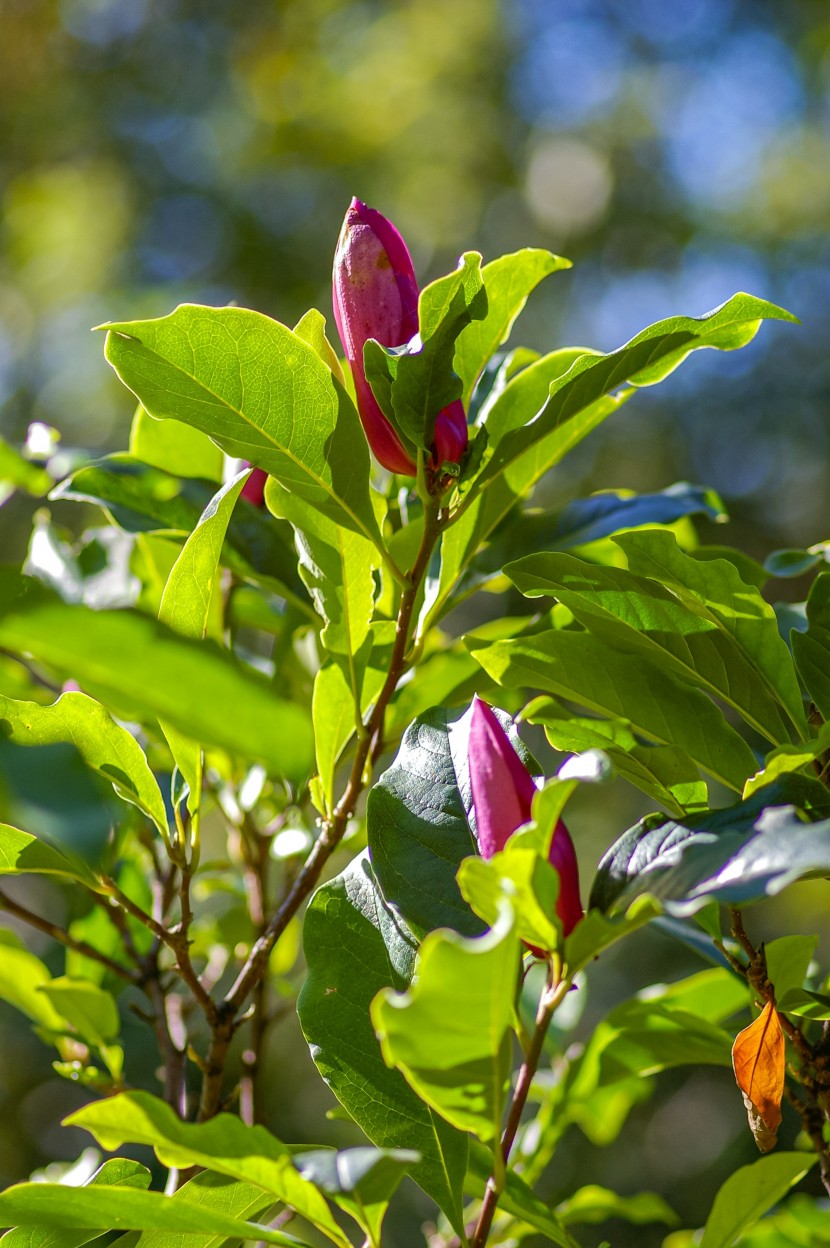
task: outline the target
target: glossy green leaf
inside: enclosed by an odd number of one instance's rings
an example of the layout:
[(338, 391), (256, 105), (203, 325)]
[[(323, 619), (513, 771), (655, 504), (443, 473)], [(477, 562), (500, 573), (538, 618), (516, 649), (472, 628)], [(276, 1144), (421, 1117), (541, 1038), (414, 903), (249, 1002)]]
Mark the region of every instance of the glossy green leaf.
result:
[(517, 317), (521, 312), (530, 294), (543, 278), (554, 272), (571, 267), (571, 262), (542, 249), (525, 248), (517, 252), (504, 255), (484, 266), (481, 273), (487, 297), (487, 311), (483, 318), (473, 321), (462, 330), (456, 343), (454, 367), (463, 384), (462, 399), (466, 408), (479, 375), (496, 351), (508, 338)]
[(439, 707), (420, 716), (405, 732), (396, 759), (370, 791), (367, 806), (367, 833), (373, 868), (385, 899), (399, 910), (406, 922), (420, 933), (447, 926), (465, 935), (479, 935), (485, 926), (463, 900), (455, 876), (461, 861), (478, 851), (467, 819), (472, 805), (467, 759), (468, 719), (466, 710), (448, 711)]
[(786, 646), (779, 634), (774, 612), (753, 586), (749, 585), (730, 562), (720, 559), (692, 559), (681, 550), (672, 534), (655, 530), (621, 534), (614, 540), (625, 552), (631, 571), (665, 582), (693, 610), (705, 612), (731, 640), (734, 647), (755, 670), (756, 676), (785, 709), (799, 737), (806, 736), (806, 723), (801, 695)]
[(100, 891), (102, 887), (98, 879), (81, 858), (68, 855), (67, 851), (59, 850), (31, 835), (7, 824), (0, 824), (0, 875), (37, 874), (56, 875), (75, 880), (96, 891)]
[(420, 1155), (412, 1150), (394, 1150), (359, 1147), (340, 1151), (318, 1150), (294, 1154), (294, 1163), (299, 1172), (354, 1218), (369, 1237), (369, 1248), (380, 1248), (382, 1222), (390, 1199), (407, 1171), (421, 1160)]
[(177, 476), (187, 478), (202, 478), (217, 483), (222, 480), (225, 458), (219, 446), (198, 429), (173, 419), (154, 419), (140, 405), (134, 415), (130, 431), (129, 454), (146, 464)]
[[(181, 1186), (170, 1199), (195, 1205), (207, 1210), (215, 1209), (226, 1215), (243, 1219), (255, 1219), (268, 1213), (275, 1203), (272, 1195), (251, 1184), (243, 1183), (206, 1170)], [(115, 1240), (111, 1248), (175, 1248), (224, 1248), (229, 1242), (224, 1234), (188, 1234), (184, 1241), (180, 1232), (144, 1231), (139, 1238), (128, 1235)]]
[(700, 318), (674, 317), (648, 327), (615, 352), (600, 356), (589, 354), (578, 359), (564, 376), (551, 385), (549, 398), (539, 415), (530, 425), (512, 430), (499, 443), (479, 478), (480, 483), (493, 479), (533, 445), (601, 397), (625, 385), (640, 387), (653, 385), (663, 380), (694, 350), (706, 347), (729, 351), (744, 346), (754, 338), (764, 318), (796, 320), (791, 314), (766, 301), (739, 292), (718, 308)]
[(704, 808), (708, 805), (708, 790), (696, 766), (685, 752), (673, 746), (643, 746), (638, 740), (629, 721), (622, 719), (585, 718), (572, 715), (552, 698), (538, 698), (522, 714), (528, 722), (542, 724), (552, 746), (558, 751), (578, 754), (590, 749), (601, 749), (607, 755), (617, 774), (676, 814)]
[(751, 750), (707, 696), (674, 680), (666, 670), (643, 655), (614, 650), (591, 635), (570, 630), (552, 630), (486, 645), (471, 637), (466, 639), (471, 651), (490, 676), (507, 686), (542, 690), (577, 702), (596, 713), (629, 720), (636, 732), (652, 742), (677, 747), (702, 768), (738, 792), (757, 765)]
[[(298, 1212), (342, 1248), (350, 1248), (348, 1241), (335, 1223), (324, 1199), (312, 1184), (303, 1179), (292, 1165), (289, 1150), (263, 1127), (246, 1125), (233, 1115), (221, 1114), (204, 1124), (183, 1123), (164, 1102), (144, 1092), (129, 1092), (87, 1106), (66, 1118), (66, 1124), (82, 1127), (91, 1132), (104, 1149), (113, 1150), (126, 1143), (151, 1145), (164, 1165), (182, 1168), (198, 1165), (260, 1187)], [(212, 1229), (205, 1226), (193, 1229)]]
[(462, 381), (454, 369), (455, 343), (463, 328), (487, 314), (487, 296), (482, 283), (481, 256), (473, 251), (461, 256), (456, 270), (425, 287), (419, 297), (419, 336), (408, 346), (388, 349), (371, 339), (363, 349), (367, 376), (373, 387), (378, 386), (379, 401), (408, 445), (428, 451), (432, 444), (437, 413), (462, 395)]
[[(0, 1244), (5, 1248), (79, 1248), (100, 1233), (95, 1229), (82, 1230), (70, 1230), (48, 1229), (35, 1226), (13, 1228), (0, 1237)], [(105, 1162), (83, 1187), (109, 1186), (130, 1187), (145, 1190), (149, 1187), (151, 1179), (150, 1170), (137, 1162), (123, 1158), (114, 1158)]]
[[(651, 530), (615, 538), (634, 564), (648, 564), (648, 574), (590, 564), (566, 554), (535, 554), (510, 565), (504, 570), (526, 596), (553, 595), (594, 635), (614, 647), (648, 656), (679, 679), (699, 687), (735, 708), (749, 724), (777, 745), (789, 739), (794, 730), (804, 733), (806, 726), (790, 655), (779, 634), (773, 611), (754, 588), (743, 584), (732, 566), (722, 561), (699, 563), (682, 554), (670, 532)], [(678, 594), (669, 578), (679, 566), (687, 592)], [(657, 570), (664, 565), (668, 569), (662, 577)]]
[[(185, 637), (201, 641), (205, 636), (228, 525), (235, 506), (250, 473), (247, 469), (225, 485), (214, 495), (184, 545), (169, 575), (162, 596), (158, 615), (159, 621)], [(201, 803), (203, 758), (201, 744), (162, 719), (160, 725), (168, 741), (175, 763), (188, 786), (187, 805), (194, 822), (198, 822)]]
[(403, 995), (384, 988), (372, 1002), (371, 1017), (387, 1063), (400, 1069), (410, 1085), (423, 1100), (460, 1130), (469, 1130), (485, 1143), (498, 1136), (511, 1059), (511, 1025), (519, 959), (519, 946), (512, 907), (506, 903), (494, 927), (486, 934), (469, 940), (445, 929), (429, 933), (420, 947), (413, 986)]
[(0, 1192), (0, 1223), (62, 1230), (87, 1229), (101, 1232), (115, 1230), (156, 1230), (187, 1233), (204, 1232), (238, 1240), (258, 1240), (294, 1248), (303, 1241), (279, 1231), (231, 1216), (218, 1209), (203, 1208), (185, 1201), (172, 1200), (161, 1192), (143, 1191), (127, 1186), (70, 1187), (51, 1183), (23, 1183)]
[(398, 1071), (386, 1066), (369, 1017), (370, 1002), (385, 986), (403, 990), (410, 983), (417, 943), (398, 914), (387, 906), (376, 883), (368, 855), (363, 854), (334, 879), (321, 886), (312, 897), (305, 917), (304, 948), (309, 972), (298, 1001), (299, 1018), (317, 1068), (342, 1105), (375, 1145), (381, 1148), (409, 1148), (421, 1153), (422, 1161), (411, 1168), (412, 1177), (438, 1203), (456, 1230), (462, 1228), (461, 1190), (467, 1163), (467, 1137), (450, 1127), (415, 1094)]
[(66, 676), (74, 678), (102, 696), (126, 702), (140, 715), (163, 718), (182, 732), (204, 743), (260, 760), (279, 774), (305, 776), (312, 757), (312, 731), (307, 713), (275, 697), (264, 681), (210, 642), (201, 643), (183, 637), (135, 611), (95, 611), (31, 593), (18, 601), (0, 618), (0, 644), (20, 652), (28, 652)]
[(635, 1225), (657, 1222), (672, 1226), (679, 1224), (680, 1218), (661, 1196), (650, 1192), (642, 1192), (632, 1196), (624, 1196), (597, 1185), (589, 1185), (579, 1189), (556, 1208), (557, 1215), (566, 1226), (576, 1223), (598, 1224), (614, 1217)]
[[(602, 858), (591, 891), (591, 905), (608, 912), (627, 906), (635, 896), (646, 893), (658, 899), (669, 913), (682, 917), (693, 913), (710, 900), (736, 906), (779, 892), (787, 885), (815, 872), (830, 873), (830, 818), (805, 823), (802, 812), (809, 818), (827, 810), (826, 791), (816, 782), (792, 776), (787, 776), (734, 806), (688, 817), (681, 823), (655, 816), (647, 817), (623, 835)], [(818, 811), (811, 809), (811, 802), (819, 801)]]
[(762, 1157), (750, 1165), (741, 1167), (728, 1177), (717, 1193), (700, 1241), (700, 1248), (729, 1248), (740, 1233), (748, 1228), (784, 1197), (791, 1188), (803, 1178), (816, 1163), (817, 1158), (807, 1153), (776, 1153)]
[(111, 782), (118, 795), (140, 808), (154, 823), (164, 837), (167, 832), (167, 817), (162, 794), (141, 747), (129, 731), (116, 722), (98, 701), (80, 692), (66, 692), (49, 706), (15, 700), (0, 695), (0, 718), (7, 738), (20, 745), (45, 745), (63, 742), (73, 744), (87, 765)]
[[(54, 489), (50, 497), (97, 503), (124, 529), (132, 533), (168, 533), (178, 537), (192, 532), (215, 492), (215, 483), (209, 480), (183, 478), (125, 455), (114, 454), (77, 470)], [(235, 509), (231, 517), (222, 557), (223, 563), (239, 576), (291, 597), (299, 596), (308, 610), (308, 604), (297, 571), (292, 531), (288, 525), (246, 503)], [(190, 427), (174, 421), (160, 422), (194, 433)]]
[(168, 316), (157, 320), (107, 324), (106, 356), (113, 368), (152, 416), (181, 420), (207, 433), (228, 453), (254, 462), (338, 523), (380, 544), (380, 537), (370, 501), (368, 450), (355, 408), (314, 349), (284, 326), (258, 313), (242, 309), (182, 305)]

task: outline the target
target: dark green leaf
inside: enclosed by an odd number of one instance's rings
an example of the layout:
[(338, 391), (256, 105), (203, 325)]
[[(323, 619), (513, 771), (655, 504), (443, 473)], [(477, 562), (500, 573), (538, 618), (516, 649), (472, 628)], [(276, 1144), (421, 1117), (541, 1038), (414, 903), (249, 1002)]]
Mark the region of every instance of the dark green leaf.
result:
[(623, 908), (636, 896), (646, 893), (658, 899), (669, 913), (682, 917), (691, 914), (711, 899), (737, 906), (781, 891), (785, 886), (816, 871), (830, 873), (830, 818), (808, 823), (803, 820), (827, 812), (827, 792), (817, 782), (789, 775), (732, 807), (688, 817), (683, 823), (650, 816), (625, 833), (601, 860), (591, 891), (591, 905), (607, 912)]
[(375, 1145), (382, 1148), (414, 1148), (423, 1160), (412, 1168), (412, 1176), (443, 1210), (457, 1231), (462, 1227), (461, 1189), (467, 1161), (467, 1138), (443, 1121), (413, 1092), (399, 1071), (386, 1067), (368, 1014), (372, 999), (386, 986), (402, 991), (410, 983), (417, 944), (399, 916), (384, 903), (367, 855), (361, 855), (340, 875), (316, 890), (306, 913), (303, 942), (309, 971), (297, 1005), (300, 1021), (317, 1068), (343, 1106)]
[(752, 1225), (785, 1196), (788, 1191), (805, 1176), (818, 1159), (810, 1154), (790, 1152), (762, 1157), (750, 1165), (741, 1167), (728, 1177), (717, 1193), (700, 1242), (700, 1248), (729, 1248), (740, 1233)]

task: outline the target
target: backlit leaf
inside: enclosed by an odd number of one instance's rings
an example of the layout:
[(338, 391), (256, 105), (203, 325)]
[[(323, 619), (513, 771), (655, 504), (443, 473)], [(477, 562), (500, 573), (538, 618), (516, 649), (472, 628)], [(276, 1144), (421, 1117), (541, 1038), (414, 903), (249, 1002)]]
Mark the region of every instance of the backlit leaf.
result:
[(743, 1094), (751, 1130), (760, 1150), (765, 1153), (774, 1147), (781, 1118), (781, 1103), (785, 1080), (785, 1041), (778, 1014), (772, 1001), (768, 1001), (758, 1018), (736, 1036), (732, 1051), (733, 1067), (737, 1083)]

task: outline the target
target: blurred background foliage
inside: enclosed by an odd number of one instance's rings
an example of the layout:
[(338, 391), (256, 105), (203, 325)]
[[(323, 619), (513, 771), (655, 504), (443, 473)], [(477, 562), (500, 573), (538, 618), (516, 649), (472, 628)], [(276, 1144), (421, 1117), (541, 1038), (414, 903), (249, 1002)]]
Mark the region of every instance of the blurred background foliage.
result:
[[(645, 392), (547, 481), (539, 495), (551, 504), (600, 488), (658, 489), (685, 478), (716, 487), (734, 521), (726, 533), (708, 527), (704, 541), (727, 540), (756, 556), (829, 537), (827, 332), (830, 327), (830, 10), (823, 0), (452, 0), (250, 0), (236, 5), (197, 0), (0, 0), (0, 433), (19, 444), (34, 420), (59, 428), (67, 452), (125, 448), (133, 405), (102, 359), (102, 340), (88, 331), (101, 321), (164, 315), (179, 301), (246, 304), (292, 324), (311, 303), (330, 315), (330, 262), (343, 213), (353, 193), (390, 215), (409, 240), (421, 280), (446, 272), (462, 248), (478, 248), (487, 257), (534, 244), (569, 255), (576, 267), (543, 285), (521, 322), (520, 340), (539, 349), (576, 344), (611, 350), (651, 321), (676, 313), (700, 315), (740, 288), (781, 303), (802, 318), (802, 328), (771, 324), (740, 354), (701, 353), (654, 393)], [(659, 1109), (645, 1104), (609, 1153), (590, 1150), (576, 1131), (547, 1187), (560, 1195), (576, 1176), (632, 1191), (646, 1184), (669, 1195), (687, 1225), (700, 1225), (721, 1177), (754, 1153), (728, 1071), (681, 1071), (658, 1079)], [(0, 1017), (0, 1180), (8, 1183), (53, 1158), (76, 1156), (84, 1138), (57, 1127), (57, 1116), (87, 1096), (52, 1077), (46, 1054), (25, 1041), (22, 1022), (5, 1010)], [(312, 1069), (289, 1012), (272, 1045), (274, 1126), (287, 1139), (316, 1138), (329, 1098)], [(651, 979), (692, 970), (669, 941), (649, 932), (596, 970), (587, 1022)], [(24, 555), (34, 501), (18, 494), (5, 504), (0, 524), (4, 560)], [(622, 790), (618, 806), (586, 831), (587, 860), (640, 811)], [(824, 897), (806, 887), (797, 901), (802, 926), (818, 921)], [(78, 527), (84, 511), (67, 503), (53, 508), (57, 520)], [(658, 1243), (661, 1235), (620, 1230), (613, 1242)], [(785, 583), (780, 596), (799, 596), (800, 585)]]

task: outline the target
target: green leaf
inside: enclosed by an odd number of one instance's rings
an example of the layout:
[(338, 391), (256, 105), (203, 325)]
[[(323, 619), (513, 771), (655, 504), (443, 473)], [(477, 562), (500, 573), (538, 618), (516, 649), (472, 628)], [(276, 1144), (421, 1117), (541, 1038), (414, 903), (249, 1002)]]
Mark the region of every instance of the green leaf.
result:
[(353, 1217), (369, 1237), (370, 1248), (379, 1248), (382, 1222), (390, 1199), (408, 1169), (421, 1160), (420, 1154), (409, 1150), (386, 1150), (364, 1147), (357, 1147), (336, 1152), (329, 1149), (295, 1153), (293, 1159), (300, 1173)]
[(529, 722), (543, 724), (549, 742), (558, 751), (578, 754), (591, 749), (601, 749), (609, 758), (616, 772), (624, 779), (668, 808), (673, 814), (682, 814), (708, 806), (708, 790), (695, 765), (685, 752), (672, 746), (644, 746), (640, 744), (628, 720), (583, 718), (571, 714), (551, 698), (536, 698), (525, 710), (522, 717)]
[[(733, 567), (724, 561), (700, 563), (681, 553), (671, 532), (652, 530), (622, 535), (614, 539), (627, 554), (632, 567), (638, 566), (645, 574), (587, 563), (567, 554), (532, 555), (506, 567), (506, 573), (526, 596), (554, 595), (594, 636), (617, 648), (650, 657), (682, 681), (695, 684), (735, 708), (749, 724), (775, 744), (789, 740), (794, 729), (803, 736), (806, 730), (801, 700), (788, 649), (779, 634), (773, 610), (754, 588), (741, 582)], [(789, 712), (790, 724), (783, 717), (782, 708)], [(682, 575), (682, 588), (675, 588)]]
[(588, 1185), (579, 1189), (570, 1197), (556, 1208), (557, 1215), (565, 1225), (580, 1223), (599, 1224), (611, 1218), (617, 1218), (636, 1225), (660, 1222), (670, 1226), (678, 1226), (680, 1219), (662, 1197), (654, 1193), (644, 1192), (631, 1196), (624, 1196), (597, 1185)]
[(63, 1019), (41, 989), (51, 981), (51, 975), (43, 962), (33, 954), (21, 947), (16, 937), (0, 928), (0, 998), (18, 1010), (36, 1024), (51, 1031), (61, 1031), (64, 1027)]
[(101, 1232), (115, 1230), (156, 1230), (185, 1233), (204, 1232), (238, 1240), (258, 1240), (294, 1248), (303, 1242), (282, 1232), (230, 1216), (219, 1209), (202, 1208), (185, 1200), (175, 1201), (159, 1192), (138, 1190), (134, 1187), (122, 1186), (71, 1187), (50, 1183), (23, 1183), (0, 1192), (0, 1223), (61, 1230), (86, 1229)]
[(594, 1032), (582, 1061), (581, 1078), (585, 1078), (589, 1069), (595, 1065), (597, 1086), (610, 1085), (634, 1076), (644, 1078), (681, 1065), (713, 1065), (729, 1067), (731, 1063), (732, 1035), (713, 1023), (687, 1010), (675, 1008), (670, 999), (651, 998), (630, 1000), (615, 1008)]
[[(113, 1150), (126, 1143), (151, 1145), (164, 1165), (182, 1168), (198, 1165), (258, 1186), (293, 1208), (342, 1248), (350, 1248), (349, 1243), (334, 1221), (324, 1199), (312, 1184), (303, 1179), (293, 1166), (289, 1150), (263, 1127), (245, 1125), (234, 1115), (222, 1114), (203, 1124), (184, 1124), (165, 1103), (147, 1093), (129, 1092), (87, 1106), (66, 1118), (66, 1125), (79, 1126), (91, 1132), (104, 1149)], [(213, 1229), (205, 1224), (192, 1229)]]
[(826, 791), (817, 783), (789, 775), (734, 806), (675, 822), (656, 816), (648, 817), (630, 829), (612, 846), (600, 862), (592, 888), (590, 905), (607, 912), (625, 908), (635, 896), (646, 893), (659, 900), (668, 912), (681, 918), (693, 913), (712, 898), (735, 907), (777, 892), (815, 871), (830, 872), (830, 819), (805, 823), (800, 812), (816, 817), (810, 805), (816, 795), (820, 811), (827, 811)]
[(457, 1128), (471, 1131), (485, 1143), (498, 1137), (511, 1059), (511, 1025), (519, 959), (519, 946), (512, 907), (506, 902), (494, 927), (485, 935), (470, 940), (450, 931), (430, 932), (420, 947), (413, 986), (403, 995), (384, 988), (372, 1002), (371, 1018), (386, 1061), (400, 1070), (417, 1094)]
[(780, 1012), (787, 1014), (795, 1014), (799, 1016), (821, 1021), (830, 1019), (830, 997), (824, 994), (816, 993), (806, 989), (790, 988), (781, 996), (776, 995), (776, 1005)]
[(780, 637), (774, 611), (763, 599), (757, 589), (743, 581), (738, 570), (728, 561), (717, 558), (703, 561), (691, 558), (678, 548), (674, 535), (656, 530), (622, 534), (613, 540), (625, 551), (631, 571), (668, 583), (691, 609), (704, 612), (732, 641), (734, 647), (754, 669), (756, 679), (763, 683), (786, 711), (799, 736), (806, 736), (806, 723), (801, 695), (786, 645)]
[(85, 607), (67, 604), (38, 593), (17, 600), (0, 620), (0, 645), (27, 653), (104, 696), (127, 701), (137, 714), (164, 719), (182, 732), (206, 744), (262, 761), (277, 774), (304, 778), (312, 757), (312, 734), (308, 714), (276, 697), (261, 678), (242, 666), (213, 643), (189, 640), (135, 611), (93, 611)]
[(44, 468), (28, 460), (0, 436), (0, 505), (16, 489), (21, 489), (36, 497), (41, 497), (49, 491), (52, 483), (52, 477)]
[(597, 909), (589, 909), (567, 939), (565, 950), (565, 959), (572, 976), (585, 967), (604, 950), (660, 914), (662, 909), (649, 895), (633, 901), (626, 912), (609, 919)]
[(767, 755), (763, 768), (747, 780), (742, 796), (747, 797), (762, 788), (772, 783), (782, 775), (803, 770), (830, 750), (830, 724), (823, 724), (815, 738), (801, 744), (781, 746)]
[(556, 904), (559, 892), (559, 875), (537, 850), (510, 842), (504, 850), (496, 853), (488, 862), (479, 857), (469, 857), (462, 862), (458, 874), (458, 882), (463, 896), (477, 914), (492, 926), (497, 920), (499, 908), (506, 895), (514, 906), (516, 918), (516, 933), (522, 940), (544, 950), (557, 950), (562, 942), (561, 926), (556, 919)]
[(59, 850), (31, 835), (7, 824), (0, 824), (0, 875), (37, 874), (57, 875), (75, 880), (96, 891), (102, 891), (100, 881), (80, 858), (71, 857), (66, 850)]
[(162, 794), (141, 747), (129, 731), (117, 723), (98, 701), (80, 692), (66, 692), (50, 705), (19, 701), (0, 695), (0, 717), (6, 737), (17, 744), (28, 746), (70, 743), (78, 750), (86, 765), (111, 782), (119, 796), (138, 807), (152, 820), (163, 836), (167, 836), (167, 817)]
[[(208, 1210), (214, 1209), (237, 1218), (252, 1219), (266, 1214), (274, 1205), (274, 1198), (260, 1188), (206, 1170), (181, 1186), (170, 1199), (196, 1205)], [(224, 1248), (229, 1242), (224, 1234), (188, 1235), (185, 1241), (179, 1232), (145, 1231), (137, 1240), (132, 1236), (122, 1236), (113, 1243), (121, 1248), (181, 1248), (184, 1243), (189, 1248)]]
[(818, 944), (818, 935), (795, 935), (780, 937), (764, 944), (764, 952), (768, 978), (775, 990), (776, 1003), (790, 990), (802, 988)]
[(447, 926), (467, 936), (479, 935), (485, 926), (463, 900), (455, 876), (461, 861), (478, 851), (467, 818), (472, 805), (467, 759), (468, 711), (436, 708), (418, 717), (405, 733), (395, 760), (370, 791), (367, 806), (367, 833), (373, 868), (385, 899), (399, 911), (407, 923), (420, 933)]
[(726, 1180), (717, 1193), (700, 1241), (700, 1248), (729, 1248), (741, 1232), (747, 1229), (783, 1198), (789, 1190), (805, 1176), (818, 1159), (808, 1153), (777, 1153), (762, 1157), (750, 1165), (741, 1167)]
[(356, 711), (353, 693), (339, 663), (329, 660), (320, 667), (315, 677), (312, 702), (312, 713), (314, 728), (317, 768), (327, 805), (330, 810), (334, 803), (334, 780), (336, 763), (343, 749), (355, 731), (356, 723)]
[(56, 1010), (70, 1025), (85, 1042), (100, 1048), (115, 1040), (120, 1030), (120, 1021), (117, 1006), (111, 994), (93, 983), (81, 979), (75, 980), (63, 975), (43, 984), (40, 989), (47, 997)]
[(380, 545), (381, 541), (370, 499), (368, 449), (355, 408), (314, 349), (281, 324), (252, 311), (231, 307), (219, 309), (183, 304), (168, 316), (157, 320), (107, 324), (106, 357), (115, 370), (152, 416), (175, 418), (206, 432), (228, 453), (252, 461), (336, 522)]
[(224, 471), (225, 458), (220, 448), (202, 432), (177, 420), (155, 419), (139, 406), (134, 415), (130, 431), (129, 454), (146, 464), (183, 478), (204, 478), (212, 482), (220, 482)]
[(345, 386), (345, 378), (339, 359), (326, 334), (326, 319), (316, 308), (311, 308), (303, 315), (294, 328), (293, 332), (300, 338), (314, 349), (332, 373), (341, 386)]
[[(186, 542), (169, 575), (162, 596), (158, 616), (160, 622), (186, 637), (201, 641), (205, 635), (218, 572), (221, 554), (230, 518), (251, 471), (246, 470), (222, 487), (212, 498)], [(200, 743), (180, 732), (172, 725), (161, 719), (160, 725), (170, 746), (174, 761), (188, 786), (187, 805), (194, 822), (198, 824), (201, 802), (203, 756)]]
[[(0, 1244), (5, 1248), (79, 1248), (97, 1235), (98, 1231), (93, 1229), (76, 1231), (72, 1230), (53, 1230), (32, 1226), (15, 1228), (0, 1237)], [(149, 1187), (151, 1179), (150, 1170), (137, 1162), (123, 1158), (115, 1158), (105, 1162), (83, 1187), (109, 1186), (130, 1187), (145, 1190)]]
[(455, 343), (463, 329), (487, 314), (487, 296), (482, 283), (481, 254), (470, 252), (463, 254), (455, 271), (425, 287), (419, 296), (419, 334), (408, 347), (388, 349), (371, 339), (363, 349), (367, 377), (373, 386), (378, 385), (381, 406), (392, 409), (393, 422), (408, 444), (428, 451), (433, 441), (436, 415), (462, 394), (462, 380), (454, 370)]
[(467, 1163), (467, 1138), (443, 1121), (413, 1092), (400, 1073), (384, 1063), (369, 1015), (370, 1002), (385, 986), (402, 990), (410, 983), (417, 944), (398, 914), (384, 903), (367, 854), (363, 854), (336, 878), (321, 886), (313, 895), (305, 916), (304, 947), (309, 972), (298, 1001), (299, 1020), (319, 1071), (342, 1105), (375, 1145), (381, 1148), (411, 1148), (421, 1153), (422, 1161), (412, 1167), (411, 1175), (444, 1212), (459, 1233), (463, 1225), (461, 1189)]
[(531, 424), (511, 431), (502, 438), (479, 478), (480, 486), (496, 477), (531, 447), (594, 402), (624, 385), (640, 387), (653, 385), (663, 380), (694, 350), (706, 347), (729, 351), (744, 346), (754, 338), (762, 319), (771, 318), (795, 321), (791, 314), (766, 301), (739, 292), (715, 310), (699, 318), (675, 317), (651, 325), (616, 351), (606, 355), (586, 354), (577, 359), (566, 374), (551, 385), (549, 397), (543, 409)]
[(784, 549), (772, 552), (765, 560), (763, 566), (770, 577), (779, 578), (787, 578), (800, 576), (811, 570), (824, 561), (823, 550)]
[(530, 294), (543, 278), (554, 272), (571, 267), (571, 262), (542, 249), (525, 248), (520, 251), (502, 256), (484, 266), (481, 275), (487, 297), (487, 310), (484, 318), (472, 322), (462, 330), (456, 343), (454, 367), (463, 384), (462, 401), (467, 409), (478, 376), (499, 347), (507, 340), (517, 317), (521, 312)]
[(615, 651), (590, 634), (567, 630), (552, 630), (486, 645), (471, 636), (465, 641), (486, 672), (501, 684), (546, 691), (577, 702), (596, 713), (629, 720), (636, 732), (654, 742), (679, 748), (699, 766), (733, 789), (740, 791), (748, 774), (757, 769), (752, 751), (705, 695), (674, 680), (667, 671), (640, 654)]
[[(58, 485), (49, 497), (98, 503), (119, 526), (132, 533), (162, 533), (177, 536), (190, 534), (215, 492), (215, 483), (207, 480), (182, 478), (121, 454), (115, 454), (81, 468)], [(288, 525), (250, 505), (242, 505), (232, 514), (222, 555), (223, 563), (239, 576), (294, 599), (298, 596), (307, 612), (309, 606), (297, 572), (292, 531)], [(170, 426), (192, 432), (188, 426), (170, 420)]]

